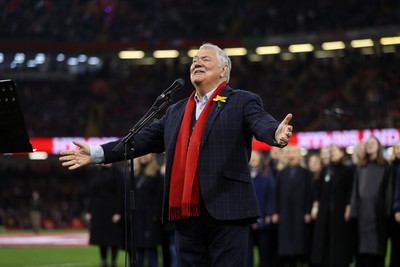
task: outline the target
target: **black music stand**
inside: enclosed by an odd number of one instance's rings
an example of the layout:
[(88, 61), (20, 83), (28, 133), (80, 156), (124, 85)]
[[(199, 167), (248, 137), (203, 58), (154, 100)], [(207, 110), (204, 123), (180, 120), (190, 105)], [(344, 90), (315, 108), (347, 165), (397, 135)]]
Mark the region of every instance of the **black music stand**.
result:
[(16, 83), (12, 80), (0, 80), (0, 153), (29, 152), (33, 152), (32, 146), (29, 139), (18, 97)]

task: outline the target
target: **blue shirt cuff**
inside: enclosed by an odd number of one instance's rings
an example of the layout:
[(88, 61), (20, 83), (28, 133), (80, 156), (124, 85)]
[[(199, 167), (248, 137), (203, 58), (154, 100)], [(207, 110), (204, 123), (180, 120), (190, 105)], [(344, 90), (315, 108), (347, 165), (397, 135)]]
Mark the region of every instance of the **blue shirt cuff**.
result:
[(98, 164), (103, 163), (105, 159), (104, 155), (104, 151), (102, 147), (99, 145), (94, 145), (96, 146), (91, 146), (90, 149), (91, 163), (94, 164)]

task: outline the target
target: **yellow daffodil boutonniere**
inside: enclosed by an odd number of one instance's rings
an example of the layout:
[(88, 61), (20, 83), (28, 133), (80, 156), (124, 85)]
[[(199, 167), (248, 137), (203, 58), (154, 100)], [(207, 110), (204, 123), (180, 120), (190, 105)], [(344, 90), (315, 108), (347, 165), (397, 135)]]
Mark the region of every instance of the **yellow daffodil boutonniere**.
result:
[(221, 107), (224, 105), (222, 104), (227, 102), (226, 101), (227, 97), (222, 96), (218, 95), (213, 99), (213, 101), (218, 103), (217, 104), (216, 110), (217, 110)]

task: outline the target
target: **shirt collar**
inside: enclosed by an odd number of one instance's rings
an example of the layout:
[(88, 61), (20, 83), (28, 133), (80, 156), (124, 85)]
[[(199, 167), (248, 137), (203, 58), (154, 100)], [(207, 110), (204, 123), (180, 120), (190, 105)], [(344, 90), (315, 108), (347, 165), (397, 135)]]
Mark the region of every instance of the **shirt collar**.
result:
[(198, 104), (202, 102), (202, 103), (206, 103), (208, 100), (212, 95), (217, 88), (217, 87), (215, 88), (209, 92), (203, 97), (202, 101), (200, 101), (200, 99), (198, 95), (198, 94), (197, 90), (194, 96), (195, 102)]

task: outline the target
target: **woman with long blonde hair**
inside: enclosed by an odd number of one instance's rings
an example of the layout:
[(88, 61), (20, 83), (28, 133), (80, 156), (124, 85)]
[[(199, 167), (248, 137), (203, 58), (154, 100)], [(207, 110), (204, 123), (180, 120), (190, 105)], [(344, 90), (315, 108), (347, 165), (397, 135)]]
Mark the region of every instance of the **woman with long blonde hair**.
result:
[(388, 220), (391, 213), (391, 201), (392, 191), (390, 179), (390, 167), (383, 155), (383, 149), (379, 140), (372, 135), (365, 143), (365, 153), (364, 157), (359, 158), (358, 166), (355, 173), (351, 204), (351, 217), (356, 219), (358, 230), (358, 249), (357, 266), (364, 267), (383, 267), (386, 253), (386, 248), (388, 236)]

